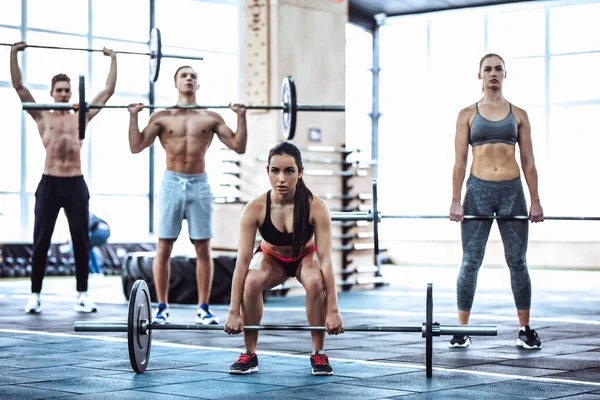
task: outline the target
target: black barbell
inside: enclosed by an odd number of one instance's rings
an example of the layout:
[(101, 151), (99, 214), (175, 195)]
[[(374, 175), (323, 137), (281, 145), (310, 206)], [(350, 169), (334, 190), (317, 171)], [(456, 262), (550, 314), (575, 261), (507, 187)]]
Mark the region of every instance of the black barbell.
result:
[[(223, 326), (219, 325), (174, 324), (157, 325), (151, 324), (151, 301), (149, 288), (144, 280), (137, 280), (132, 287), (129, 300), (127, 322), (103, 321), (75, 321), (74, 326), (74, 332), (127, 332), (128, 350), (131, 366), (136, 373), (144, 373), (148, 366), (151, 348), (152, 332), (156, 330), (223, 330)], [(497, 326), (477, 326), (443, 325), (433, 321), (433, 305), (432, 284), (428, 284), (426, 300), (426, 321), (420, 326), (370, 326), (366, 325), (350, 326), (345, 326), (343, 331), (370, 332), (392, 332), (421, 333), (422, 337), (426, 338), (426, 376), (431, 379), (433, 367), (432, 356), (432, 340), (433, 336), (450, 335), (497, 336)], [(245, 326), (244, 330), (283, 331), (324, 331), (326, 327), (320, 326), (290, 325), (257, 325), (253, 326)]]
[[(285, 139), (292, 140), (295, 135), (297, 115), (297, 111), (308, 112), (341, 112), (345, 111), (345, 105), (298, 105), (297, 102), (295, 81), (292, 76), (288, 76), (283, 79), (282, 86), (282, 104), (277, 106), (273, 105), (247, 105), (246, 108), (252, 110), (282, 110), (282, 126)], [(106, 108), (115, 109), (129, 108), (129, 105), (111, 105), (87, 104), (85, 97), (85, 78), (81, 74), (79, 77), (79, 103), (56, 103), (50, 104), (25, 102), (22, 106), (23, 110), (34, 110), (47, 111), (51, 110), (72, 111), (76, 111), (80, 113), (79, 120), (79, 137), (82, 141), (85, 137), (85, 116), (88, 110), (93, 109), (102, 109)], [(144, 108), (155, 109), (213, 109), (228, 108), (229, 105), (144, 105)]]
[[(149, 77), (151, 82), (156, 82), (159, 76), (161, 62), (163, 58), (183, 59), (192, 60), (203, 60), (203, 57), (199, 56), (164, 54), (162, 51), (162, 39), (160, 30), (157, 28), (153, 28), (150, 32), (148, 43), (149, 47), (149, 52), (123, 51), (116, 50), (115, 53), (118, 54), (132, 55), (149, 56), (149, 71), (150, 75)], [(100, 49), (96, 49), (71, 47), (27, 44), (25, 48), (37, 48), (55, 50), (79, 51), (92, 52), (104, 52)], [(8, 43), (0, 43), (0, 46), (11, 46), (14, 44)]]

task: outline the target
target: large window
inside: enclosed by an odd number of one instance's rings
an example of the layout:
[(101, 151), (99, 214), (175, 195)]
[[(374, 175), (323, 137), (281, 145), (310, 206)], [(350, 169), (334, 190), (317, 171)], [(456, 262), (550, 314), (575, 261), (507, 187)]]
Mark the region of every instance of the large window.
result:
[[(533, 2), (392, 18), (381, 29), (381, 107), (383, 115), (380, 121), (380, 204), (385, 213), (447, 215), (451, 200), (455, 129), (458, 112), (481, 98), (481, 82), (477, 76), (480, 57), (489, 52), (498, 53), (505, 59), (507, 72), (503, 95), (512, 103), (526, 110), (530, 120), (542, 204), (546, 215), (597, 215), (600, 193), (596, 185), (589, 185), (600, 165), (595, 155), (600, 133), (594, 120), (600, 112), (600, 84), (593, 78), (600, 65), (600, 26), (600, 1), (553, 1), (549, 2)], [(382, 238), (419, 240), (456, 240), (458, 225), (442, 221), (422, 221), (413, 225), (411, 221), (388, 221), (382, 227)], [(596, 240), (600, 234), (590, 226), (567, 222), (563, 224), (546, 224), (543, 229), (532, 229), (532, 238), (539, 240)], [(500, 239), (495, 228), (491, 238)], [(523, 177), (524, 188), (528, 198), (527, 183)], [(472, 157), (469, 153), (468, 175)]]
[(371, 160), (372, 138), (370, 134), (372, 128), (370, 114), (372, 107), (372, 81), (373, 75), (371, 69), (372, 65), (373, 39), (370, 33), (355, 25), (347, 24), (346, 29), (346, 113), (346, 147), (353, 149), (362, 149), (362, 153), (355, 153), (355, 156), (363, 160)]
[[(225, 105), (239, 100), (239, 72), (238, 39), (239, 11), (236, 1), (204, 2), (189, 0), (179, 0), (176, 7), (169, 0), (157, 0), (156, 24), (161, 30), (164, 54), (180, 54), (203, 57), (203, 60), (183, 60), (172, 58), (163, 59), (159, 79), (156, 83), (156, 102), (160, 104), (175, 104), (178, 99), (178, 92), (174, 85), (174, 74), (179, 67), (189, 65), (197, 71), (199, 87), (196, 94), (196, 99), (199, 104), (208, 104)], [(238, 155), (230, 150), (226, 150), (225, 146), (216, 136), (206, 154), (206, 171), (214, 194), (222, 201), (225, 197), (234, 198), (239, 197), (239, 177), (225, 173), (231, 170), (231, 165), (222, 160), (238, 159)], [(165, 156), (164, 151), (158, 142), (155, 146), (155, 187), (159, 189), (165, 166)], [(228, 126), (235, 131), (237, 124), (236, 113), (227, 109), (215, 109), (223, 118)], [(192, 13), (198, 17), (195, 24), (180, 24), (180, 13)], [(217, 20), (214, 15), (220, 16)]]
[[(223, 104), (238, 101), (239, 5), (237, 0), (156, 0), (155, 22), (162, 34), (164, 54), (203, 56), (205, 61), (197, 61), (163, 58), (159, 81), (155, 84), (156, 105), (173, 104), (178, 100), (172, 77), (177, 66), (189, 64), (198, 69), (201, 79), (197, 102)], [(11, 0), (3, 2), (0, 18), (0, 35), (4, 42), (13, 43), (25, 39), (27, 44), (100, 49), (104, 47), (119, 51), (149, 52), (150, 7), (148, 0), (86, 0), (71, 2), (64, 0)], [(150, 194), (150, 163), (148, 150), (138, 154), (131, 154), (128, 141), (129, 112), (125, 109), (104, 109), (89, 124), (81, 151), (82, 170), (91, 195), (90, 209), (114, 226), (111, 240), (137, 240), (148, 235)], [(0, 95), (3, 108), (3, 132), (0, 148), (0, 205), (0, 241), (32, 241), (35, 198), (34, 194), (44, 170), (45, 149), (35, 122), (23, 109), (11, 81), (9, 65), (10, 47), (0, 47)], [(105, 86), (111, 60), (98, 52), (28, 48), (18, 57), (24, 83), (38, 103), (53, 103), (50, 93), (52, 77), (60, 72), (70, 76), (73, 94), (70, 102), (77, 103), (79, 76), (84, 75), (86, 83), (86, 98), (89, 103)], [(118, 76), (116, 92), (107, 104), (148, 103), (149, 81), (149, 56), (119, 54), (118, 59)], [(232, 158), (216, 138), (207, 158), (207, 170), (216, 193), (236, 197), (239, 192), (234, 186), (219, 186), (229, 178), (238, 179), (225, 173), (230, 165), (222, 162), (223, 158)], [(164, 153), (157, 139), (155, 143), (155, 182), (158, 186), (165, 165)], [(69, 239), (68, 223), (61, 211), (52, 241), (61, 242)], [(234, 130), (237, 122), (234, 112), (229, 110), (218, 110)], [(140, 112), (139, 123), (141, 129), (148, 123), (149, 111)], [(193, 15), (192, 23), (181, 23), (182, 17)]]

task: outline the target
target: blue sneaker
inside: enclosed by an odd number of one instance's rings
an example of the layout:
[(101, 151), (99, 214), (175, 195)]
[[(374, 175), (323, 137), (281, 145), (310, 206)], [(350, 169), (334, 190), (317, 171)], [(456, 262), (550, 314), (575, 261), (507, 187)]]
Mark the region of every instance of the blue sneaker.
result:
[(167, 305), (163, 303), (159, 303), (157, 308), (155, 309), (152, 320), (152, 324), (161, 324), (159, 325), (167, 324), (168, 322), (169, 313), (169, 309)]
[(198, 324), (208, 325), (213, 324), (219, 324), (219, 318), (210, 312), (208, 304), (204, 303), (198, 307), (197, 315), (194, 321)]

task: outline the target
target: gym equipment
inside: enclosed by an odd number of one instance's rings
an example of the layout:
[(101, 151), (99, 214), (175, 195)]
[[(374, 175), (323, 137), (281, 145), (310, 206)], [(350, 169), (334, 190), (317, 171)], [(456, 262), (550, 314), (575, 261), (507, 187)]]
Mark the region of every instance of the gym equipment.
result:
[[(116, 54), (137, 55), (150, 56), (149, 62), (150, 82), (156, 82), (159, 76), (161, 62), (163, 58), (168, 58), (194, 60), (203, 60), (204, 57), (194, 56), (163, 54), (162, 51), (161, 31), (157, 28), (153, 28), (150, 32), (148, 44), (150, 51), (148, 52), (122, 51), (115, 51)], [(38, 48), (56, 50), (84, 51), (89, 52), (98, 52), (102, 53), (103, 49), (95, 49), (57, 46), (37, 45), (26, 44), (26, 48)], [(8, 43), (0, 43), (0, 46), (11, 46), (14, 44)]]
[[(277, 106), (251, 105), (245, 106), (246, 109), (253, 110), (282, 110), (282, 124), (285, 139), (292, 140), (295, 135), (297, 112), (341, 112), (345, 111), (345, 105), (298, 105), (296, 101), (296, 91), (294, 78), (291, 76), (286, 76), (282, 83), (282, 104)], [(73, 103), (57, 103), (53, 104), (31, 103), (25, 102), (22, 106), (23, 110), (51, 110), (76, 111), (80, 113), (79, 120), (79, 136), (82, 141), (85, 137), (85, 116), (87, 111), (91, 109), (102, 109), (106, 108), (117, 109), (129, 108), (129, 105), (110, 105), (88, 104), (85, 99), (85, 80), (82, 74), (79, 77), (79, 101), (77, 104)], [(155, 109), (218, 109), (229, 108), (229, 105), (202, 105), (176, 106), (170, 105), (144, 105), (144, 108)]]
[[(169, 324), (161, 325), (155, 325), (151, 323), (151, 310), (150, 295), (147, 283), (143, 280), (137, 280), (132, 287), (129, 302), (127, 322), (111, 321), (75, 321), (73, 329), (77, 332), (127, 332), (130, 361), (133, 370), (137, 373), (144, 373), (147, 368), (150, 356), (152, 331), (157, 330), (224, 330), (222, 325)], [(396, 332), (419, 333), (426, 338), (426, 374), (428, 378), (432, 378), (432, 337), (444, 335), (497, 336), (497, 326), (475, 326), (443, 325), (433, 321), (433, 311), (432, 284), (428, 284), (426, 304), (426, 321), (420, 326), (371, 326), (367, 325), (345, 326), (343, 331), (372, 332)], [(257, 325), (255, 326), (245, 326), (244, 330), (297, 331), (325, 331), (325, 326), (285, 325)]]

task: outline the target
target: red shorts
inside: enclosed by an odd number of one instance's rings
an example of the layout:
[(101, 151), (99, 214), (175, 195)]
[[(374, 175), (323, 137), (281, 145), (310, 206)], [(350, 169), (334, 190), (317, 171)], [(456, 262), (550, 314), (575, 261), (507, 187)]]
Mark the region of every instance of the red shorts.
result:
[(313, 247), (299, 254), (297, 258), (289, 257), (284, 257), (276, 254), (270, 251), (265, 249), (261, 243), (256, 249), (254, 253), (262, 252), (270, 255), (274, 257), (280, 261), (285, 264), (283, 267), (289, 277), (295, 277), (297, 268), (302, 258), (316, 251), (316, 246)]

